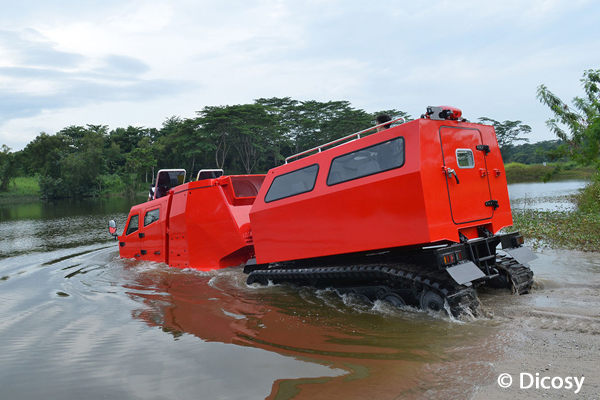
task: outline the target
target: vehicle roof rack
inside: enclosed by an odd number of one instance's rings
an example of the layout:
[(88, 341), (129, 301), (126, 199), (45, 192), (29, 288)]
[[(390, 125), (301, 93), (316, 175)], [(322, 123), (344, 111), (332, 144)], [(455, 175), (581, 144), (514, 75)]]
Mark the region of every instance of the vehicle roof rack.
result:
[(360, 139), (360, 135), (367, 132), (371, 131), (383, 126), (402, 120), (402, 124), (406, 121), (404, 117), (401, 117), (396, 119), (384, 122), (384, 123), (376, 125), (367, 129), (357, 132), (324, 144), (301, 152), (288, 157), (284, 160), (286, 165), (290, 159), (299, 157), (310, 153), (314, 151), (321, 152), (323, 151), (323, 148), (339, 143), (349, 139), (356, 136), (356, 139)]

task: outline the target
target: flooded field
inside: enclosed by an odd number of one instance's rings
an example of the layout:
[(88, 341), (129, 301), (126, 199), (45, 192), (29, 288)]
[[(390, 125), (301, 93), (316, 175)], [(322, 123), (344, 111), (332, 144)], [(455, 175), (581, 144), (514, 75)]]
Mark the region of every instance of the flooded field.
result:
[[(210, 273), (169, 268), (165, 265), (119, 259), (116, 243), (107, 236), (107, 220), (114, 217), (122, 228), (130, 204), (122, 198), (81, 204), (67, 203), (3, 206), (0, 211), (0, 398), (5, 399), (313, 399), (484, 398), (599, 398), (600, 382), (596, 365), (600, 344), (600, 315), (599, 310), (600, 262), (596, 253), (545, 251), (531, 265), (536, 275), (536, 293), (516, 297), (504, 292), (484, 290), (480, 295), (487, 317), (463, 322), (409, 308), (396, 309), (382, 303), (370, 304), (339, 296), (334, 292), (284, 286), (247, 286), (241, 267)], [(500, 388), (496, 381), (501, 372), (517, 377), (521, 373), (585, 377), (581, 390), (530, 388)]]

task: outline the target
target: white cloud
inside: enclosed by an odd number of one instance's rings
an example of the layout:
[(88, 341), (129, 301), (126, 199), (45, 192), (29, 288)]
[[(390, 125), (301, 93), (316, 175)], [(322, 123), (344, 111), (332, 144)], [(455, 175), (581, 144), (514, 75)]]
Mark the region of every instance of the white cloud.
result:
[[(579, 80), (584, 69), (600, 68), (594, 50), (600, 42), (596, 24), (600, 14), (600, 6), (589, 0), (547, 0), (483, 2), (477, 0), (396, 2), (384, 1), (373, 4), (342, 0), (312, 1), (254, 0), (249, 1), (185, 0), (164, 1), (116, 0), (81, 2), (58, 0), (51, 5), (28, 0), (25, 6), (18, 4), (4, 9), (0, 21), (6, 30), (0, 33), (0, 104), (6, 109), (0, 117), (0, 143), (10, 140), (16, 150), (28, 143), (24, 140), (40, 130), (55, 131), (67, 125), (91, 123), (122, 126), (144, 122), (157, 125), (171, 115), (193, 116), (193, 112), (208, 105), (245, 103), (259, 97), (288, 96), (302, 100), (346, 100), (368, 111), (398, 107), (418, 117), (428, 105), (449, 104), (464, 109), (467, 118), (519, 119), (533, 126), (535, 140), (552, 139), (543, 122), (551, 115), (535, 98), (535, 88), (544, 82), (566, 101), (580, 93)], [(21, 143), (7, 134), (21, 130)], [(86, 122), (83, 115), (95, 120)]]

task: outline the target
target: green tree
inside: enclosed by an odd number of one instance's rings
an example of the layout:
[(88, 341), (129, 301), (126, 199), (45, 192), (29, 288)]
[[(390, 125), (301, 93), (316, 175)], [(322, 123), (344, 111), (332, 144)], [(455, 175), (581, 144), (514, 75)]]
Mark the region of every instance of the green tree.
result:
[(12, 153), (10, 148), (3, 144), (1, 148), (0, 155), (0, 192), (4, 192), (8, 191), (10, 183), (14, 176), (16, 169), (15, 157), (14, 153)]
[(277, 143), (277, 137), (276, 120), (274, 116), (268, 113), (264, 106), (257, 104), (253, 104), (236, 109), (236, 116), (240, 122), (235, 133), (236, 135), (233, 141), (233, 145), (242, 164), (245, 172), (249, 174), (256, 172), (256, 168), (260, 163), (264, 163), (266, 157), (273, 145)]
[(200, 131), (211, 144), (215, 154), (215, 162), (218, 168), (223, 168), (230, 153), (234, 149), (233, 164), (239, 162), (244, 171), (249, 174), (255, 172), (257, 165), (264, 161), (274, 137), (277, 133), (276, 124), (276, 118), (270, 113), (264, 105), (256, 103), (243, 105), (225, 106), (216, 106), (205, 107), (199, 114), (198, 122)]
[[(295, 153), (317, 146), (352, 133), (352, 128), (343, 119), (349, 115), (351, 110), (350, 103), (346, 101), (330, 101), (325, 103), (316, 101), (304, 101), (299, 106), (299, 113), (298, 126), (295, 137), (292, 138), (295, 145)], [(358, 130), (364, 129), (371, 119), (369, 115), (366, 121), (362, 121), (361, 125)], [(352, 124), (356, 128), (354, 120)]]
[(581, 81), (585, 95), (581, 97), (576, 97), (572, 100), (573, 106), (571, 107), (554, 94), (544, 85), (540, 85), (537, 90), (537, 97), (541, 102), (549, 107), (554, 114), (554, 118), (549, 119), (546, 123), (549, 128), (563, 143), (552, 156), (557, 157), (567, 155), (576, 162), (585, 165), (593, 164), (600, 168), (600, 70), (585, 70)]
[(200, 123), (198, 118), (190, 119), (182, 119), (178, 117), (172, 117), (165, 120), (159, 134), (159, 138), (153, 145), (154, 154), (157, 159), (157, 164), (159, 168), (186, 168), (192, 176), (196, 169), (207, 168), (214, 168), (215, 164), (213, 160), (212, 153), (214, 149), (208, 138), (206, 138), (200, 128)]
[(320, 128), (324, 134), (324, 138), (328, 141), (335, 140), (349, 135), (356, 132), (366, 129), (374, 124), (374, 118), (372, 114), (360, 109), (355, 109), (351, 107), (349, 102), (328, 102), (326, 110), (326, 119)]
[(382, 115), (380, 114), (385, 114), (389, 115), (392, 119), (393, 120), (400, 118), (404, 118), (406, 123), (407, 122), (412, 120), (411, 116), (407, 113), (406, 112), (394, 109), (390, 109), (388, 110), (383, 110), (373, 113), (372, 112), (373, 120), (373, 125), (374, 123), (375, 125), (377, 116)]
[(178, 116), (172, 116), (167, 118), (163, 121), (161, 129), (158, 131), (157, 138), (158, 138), (170, 135), (176, 132), (184, 122), (182, 118)]
[(108, 174), (114, 174), (119, 172), (119, 168), (124, 164), (122, 160), (124, 159), (120, 146), (116, 143), (109, 140), (105, 142), (104, 155)]
[[(275, 144), (288, 155), (302, 151), (348, 135), (355, 132), (360, 131), (374, 124), (376, 116), (380, 113), (372, 114), (362, 110), (352, 108), (348, 101), (337, 101), (321, 102), (312, 100), (303, 102), (286, 98), (257, 99), (256, 103), (267, 106), (270, 113), (276, 114), (280, 140)], [(407, 114), (396, 110), (385, 111), (394, 116), (403, 116)]]
[(151, 168), (157, 164), (152, 149), (151, 141), (149, 137), (143, 137), (137, 145), (126, 157), (126, 167), (129, 172), (135, 173), (139, 181), (144, 175), (145, 182), (148, 183), (148, 174), (151, 170)]
[[(132, 152), (140, 141), (144, 138), (150, 138), (152, 143), (158, 135), (156, 129), (140, 127), (129, 126), (126, 128), (118, 127), (110, 132), (105, 138), (105, 156), (107, 159), (108, 172), (115, 173), (122, 169), (126, 168), (126, 156)], [(91, 128), (93, 126), (87, 125)]]
[(230, 118), (229, 111), (231, 106), (205, 106), (203, 110), (196, 112), (199, 116), (199, 126), (204, 136), (212, 145), (214, 149), (214, 157), (216, 168), (224, 168), (225, 161), (232, 147), (232, 139), (233, 135), (232, 130), (234, 130), (236, 122)]
[(212, 166), (213, 164), (209, 160), (208, 154), (215, 149), (203, 135), (199, 127), (200, 123), (198, 119), (185, 119), (179, 124), (174, 136), (178, 145), (178, 151), (184, 159), (185, 162), (182, 165), (188, 166), (188, 169), (192, 175), (199, 164), (201, 167), (197, 169), (203, 169), (202, 165)]
[(114, 130), (110, 132), (109, 136), (110, 140), (118, 145), (124, 154), (129, 154), (135, 148), (142, 138), (147, 137), (151, 137), (153, 132), (151, 129), (140, 127), (129, 126), (126, 128), (121, 128), (119, 127)]
[(153, 149), (157, 162), (157, 168), (171, 168), (184, 166), (186, 162), (186, 158), (183, 153), (185, 152), (187, 144), (185, 139), (181, 133), (181, 127), (184, 122), (180, 117), (174, 116), (166, 119), (163, 123), (156, 140), (153, 144)]
[(105, 146), (108, 133), (108, 127), (103, 125), (87, 125), (87, 127), (77, 126), (70, 126), (60, 131), (55, 136), (49, 136), (45, 134), (41, 134), (34, 145), (26, 147), (25, 152), (29, 159), (39, 153), (48, 152), (42, 164), (31, 163), (32, 167), (37, 167), (40, 174), (39, 179), (40, 189), (43, 197), (47, 198), (91, 196), (100, 193), (102, 189), (102, 174), (106, 172), (106, 150)]
[[(71, 150), (61, 161), (61, 177), (66, 183), (69, 188), (70, 194), (77, 197), (93, 195), (100, 192), (102, 183), (100, 176), (106, 169), (106, 160), (104, 156), (104, 146), (105, 138), (108, 133), (108, 126), (98, 126), (88, 125), (87, 129), (80, 127), (70, 127), (65, 129), (78, 133), (71, 146)], [(68, 132), (63, 130), (58, 132), (70, 137)]]
[(58, 134), (63, 136), (70, 145), (75, 146), (86, 136), (87, 132), (86, 128), (82, 126), (77, 126), (73, 125), (64, 128), (57, 133)]
[(498, 143), (503, 159), (506, 162), (509, 158), (514, 146), (514, 142), (520, 141), (529, 142), (529, 138), (520, 137), (531, 133), (531, 127), (522, 123), (520, 120), (514, 121), (507, 120), (503, 122), (500, 122), (490, 118), (484, 117), (479, 117), (479, 122), (486, 124), (493, 125), (495, 129)]
[(297, 136), (300, 128), (300, 102), (289, 97), (281, 98), (262, 98), (255, 100), (255, 103), (265, 106), (267, 113), (274, 116), (275, 120), (275, 130), (270, 148), (271, 152), (269, 163), (269, 167), (273, 167), (281, 164), (284, 159), (284, 155), (291, 155), (296, 149), (294, 138)]
[(60, 177), (60, 161), (64, 154), (69, 148), (69, 142), (71, 139), (59, 134), (55, 135), (50, 135), (42, 131), (36, 138), (29, 143), (21, 153), (22, 168), (27, 175), (39, 174), (55, 178)]
[(540, 163), (552, 161), (548, 153), (556, 150), (562, 143), (560, 140), (553, 140), (549, 141), (542, 141), (531, 144), (527, 143), (513, 146), (507, 160), (504, 162), (515, 162), (525, 164), (540, 164)]

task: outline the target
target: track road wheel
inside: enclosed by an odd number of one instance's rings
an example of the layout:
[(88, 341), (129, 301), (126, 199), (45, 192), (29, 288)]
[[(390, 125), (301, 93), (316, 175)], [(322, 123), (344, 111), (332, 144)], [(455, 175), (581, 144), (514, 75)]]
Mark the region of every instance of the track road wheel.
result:
[(371, 299), (366, 295), (364, 294), (359, 293), (355, 290), (352, 290), (347, 293), (347, 294), (357, 300), (367, 303), (372, 303)]
[(423, 310), (427, 310), (440, 311), (444, 309), (444, 301), (442, 297), (435, 292), (427, 290), (421, 293), (420, 300), (420, 306)]
[(381, 297), (381, 301), (387, 302), (395, 307), (401, 307), (406, 305), (404, 299), (395, 293), (387, 293)]

